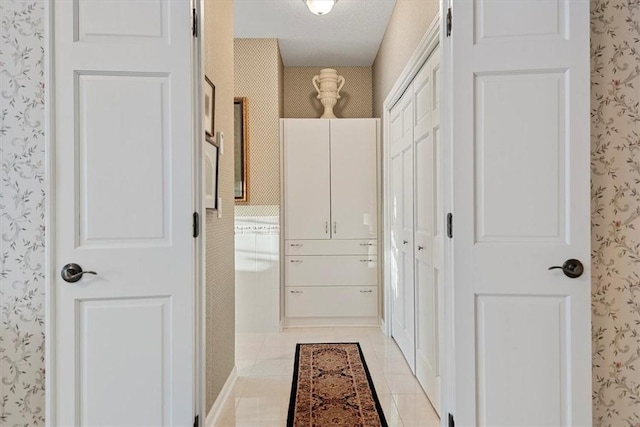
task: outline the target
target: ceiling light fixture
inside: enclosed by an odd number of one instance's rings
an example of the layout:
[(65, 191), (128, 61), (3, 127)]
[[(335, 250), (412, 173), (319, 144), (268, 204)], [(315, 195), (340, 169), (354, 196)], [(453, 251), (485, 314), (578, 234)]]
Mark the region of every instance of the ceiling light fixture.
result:
[(308, 7), (309, 11), (317, 15), (324, 15), (330, 13), (333, 7), (338, 0), (302, 0)]

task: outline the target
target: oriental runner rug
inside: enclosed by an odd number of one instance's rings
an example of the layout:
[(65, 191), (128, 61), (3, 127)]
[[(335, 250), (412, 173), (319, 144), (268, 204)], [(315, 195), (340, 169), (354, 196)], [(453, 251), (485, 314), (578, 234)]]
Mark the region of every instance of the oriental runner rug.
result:
[(317, 344), (297, 344), (292, 388), (287, 423), (287, 427), (327, 427), (331, 426), (356, 427), (388, 427), (360, 347), (359, 343), (319, 343)]

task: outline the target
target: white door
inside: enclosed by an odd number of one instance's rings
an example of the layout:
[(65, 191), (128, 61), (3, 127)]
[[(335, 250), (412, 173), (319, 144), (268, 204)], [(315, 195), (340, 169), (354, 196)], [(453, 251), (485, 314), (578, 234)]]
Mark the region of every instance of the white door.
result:
[(440, 145), (439, 88), (440, 84), (439, 71), (439, 51), (436, 50), (418, 73), (410, 87), (413, 91), (415, 110), (414, 114), (415, 196), (415, 233), (414, 252), (415, 256), (416, 308), (416, 376), (437, 412), (440, 410), (439, 326), (440, 328), (439, 301), (442, 295), (443, 228), (442, 196), (443, 190), (439, 165), (441, 149)]
[(391, 265), (392, 335), (405, 357), (412, 370), (415, 371), (415, 304), (413, 238), (414, 204), (413, 179), (413, 96), (411, 91), (407, 91), (390, 112), (390, 164), (391, 210), (390, 214), (392, 258)]
[[(189, 1), (138, 0), (120, 1), (77, 0), (56, 2), (52, 5), (55, 22), (55, 202), (53, 264), (56, 273), (52, 285), (52, 339), (47, 346), (51, 363), (49, 395), (52, 403), (50, 426), (184, 426), (193, 424), (195, 402), (194, 387), (194, 264), (195, 242), (192, 233), (194, 155), (191, 9)], [(61, 279), (61, 270), (67, 263), (76, 263), (86, 271), (95, 271), (71, 283)], [(77, 269), (68, 269), (69, 276), (75, 276)]]
[[(454, 1), (452, 38), (446, 52), (452, 59), (454, 264), (455, 384), (455, 424), (459, 426), (591, 426), (590, 246), (589, 1)], [(571, 279), (559, 269), (549, 270), (550, 266), (562, 266), (568, 259), (578, 259), (584, 266), (584, 275)]]
[(364, 239), (375, 238), (377, 233), (377, 180), (376, 176), (377, 164), (377, 119), (339, 119), (330, 121), (331, 173), (331, 212), (333, 239)]
[(329, 120), (307, 119), (291, 119), (282, 121), (283, 137), (285, 234), (287, 239), (330, 239), (330, 167)]

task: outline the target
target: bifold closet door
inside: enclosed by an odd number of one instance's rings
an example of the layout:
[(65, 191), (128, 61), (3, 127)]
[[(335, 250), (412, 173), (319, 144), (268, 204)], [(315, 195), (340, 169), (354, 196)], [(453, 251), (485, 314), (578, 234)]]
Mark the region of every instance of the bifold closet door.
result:
[(374, 238), (377, 233), (377, 192), (376, 183), (377, 124), (377, 120), (349, 119), (330, 120), (331, 148), (331, 195), (332, 239), (365, 239)]
[(413, 215), (414, 211), (413, 200), (413, 167), (414, 163), (413, 154), (413, 102), (411, 90), (407, 92), (391, 111), (390, 142), (390, 182), (391, 210), (390, 214), (391, 230), (392, 262), (391, 261), (392, 335), (403, 353), (412, 370), (415, 370), (415, 304), (413, 238)]
[(441, 288), (443, 253), (442, 182), (439, 167), (439, 160), (441, 151), (439, 129), (440, 125), (439, 112), (439, 52), (436, 50), (415, 78), (412, 87), (415, 107), (414, 140), (415, 166), (415, 232), (414, 239), (416, 298), (416, 376), (429, 398), (436, 411), (440, 412), (439, 334), (439, 299), (442, 294)]
[(284, 185), (285, 233), (288, 239), (330, 239), (330, 159), (329, 136), (329, 120), (308, 119), (310, 120), (283, 120)]

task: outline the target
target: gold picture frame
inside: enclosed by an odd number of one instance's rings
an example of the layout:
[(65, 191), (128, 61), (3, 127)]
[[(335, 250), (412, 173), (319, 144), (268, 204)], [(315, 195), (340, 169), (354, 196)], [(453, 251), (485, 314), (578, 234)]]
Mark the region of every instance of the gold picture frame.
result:
[(234, 165), (234, 196), (236, 204), (245, 204), (249, 202), (249, 166), (248, 147), (249, 143), (248, 128), (248, 101), (246, 97), (234, 97), (234, 152), (235, 156)]

